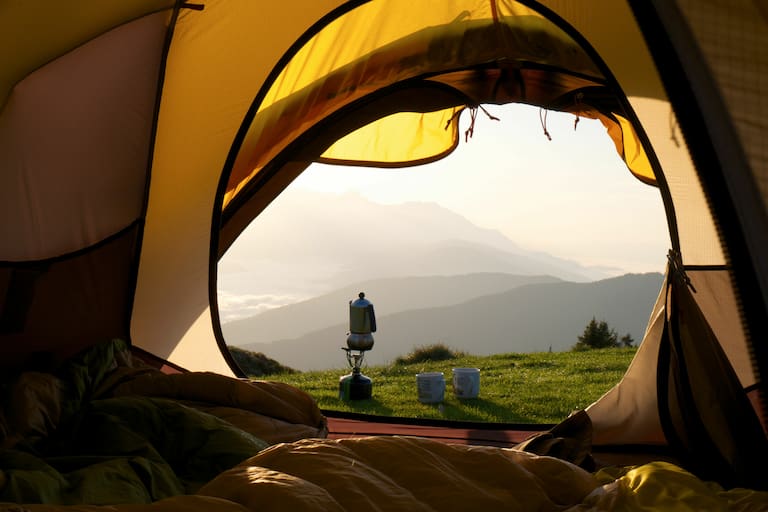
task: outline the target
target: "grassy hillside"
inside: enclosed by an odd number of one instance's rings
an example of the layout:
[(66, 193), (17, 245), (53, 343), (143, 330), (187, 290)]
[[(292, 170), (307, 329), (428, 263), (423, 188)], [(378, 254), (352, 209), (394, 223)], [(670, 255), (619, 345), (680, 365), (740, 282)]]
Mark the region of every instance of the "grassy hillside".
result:
[[(430, 361), (408, 364), (395, 364), (364, 368), (363, 373), (373, 380), (373, 397), (369, 400), (344, 402), (338, 399), (338, 380), (346, 371), (335, 370), (270, 376), (269, 380), (279, 380), (296, 386), (312, 395), (323, 409), (357, 412), (378, 415), (490, 422), (537, 423), (558, 423), (574, 410), (583, 409), (598, 398), (620, 380), (635, 353), (636, 348), (618, 348), (576, 352), (516, 354), (512, 353), (484, 357), (464, 356), (442, 361)], [(415, 385), (415, 374), (424, 371), (443, 371), (446, 377), (446, 400), (437, 406), (418, 403)], [(450, 381), (452, 367), (475, 367), (481, 369), (481, 383), (480, 396), (476, 399), (462, 401), (453, 397)]]

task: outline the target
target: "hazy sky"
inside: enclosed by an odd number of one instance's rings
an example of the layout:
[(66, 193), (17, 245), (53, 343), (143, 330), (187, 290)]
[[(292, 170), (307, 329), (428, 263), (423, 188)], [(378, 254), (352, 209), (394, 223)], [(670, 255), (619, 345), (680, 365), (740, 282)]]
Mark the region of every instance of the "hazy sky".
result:
[[(473, 137), (464, 143), (463, 135), (458, 149), (444, 160), (428, 165), (403, 169), (375, 169), (314, 165), (297, 179), (291, 186), (340, 194), (356, 192), (375, 202), (390, 204), (411, 201), (431, 201), (460, 214), (481, 227), (498, 229), (519, 245), (590, 265), (613, 267), (629, 272), (663, 271), (669, 242), (662, 202), (658, 189), (641, 183), (629, 173), (600, 122), (582, 118), (574, 131), (574, 115), (550, 112), (546, 116), (546, 126), (552, 140), (547, 140), (542, 127), (542, 110), (524, 105), (490, 106), (485, 108), (501, 121), (490, 120), (482, 112), (478, 113)], [(468, 115), (463, 115), (464, 126)]]

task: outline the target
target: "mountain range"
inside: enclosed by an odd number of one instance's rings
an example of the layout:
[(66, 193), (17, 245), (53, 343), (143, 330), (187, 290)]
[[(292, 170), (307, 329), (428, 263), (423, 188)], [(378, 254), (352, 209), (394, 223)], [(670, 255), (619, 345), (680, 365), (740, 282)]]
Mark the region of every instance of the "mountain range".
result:
[(524, 276), (493, 273), (384, 279), (360, 283), (305, 301), (275, 309), (250, 318), (222, 325), (228, 343), (266, 355), (296, 369), (305, 370), (343, 367), (346, 363), (342, 350), (348, 330), (348, 303), (362, 290), (374, 304), (378, 325), (373, 349), (365, 355), (368, 364), (383, 364), (409, 352), (415, 347), (441, 342), (455, 349), (478, 355), (511, 352), (561, 351), (570, 349), (591, 319), (605, 320), (619, 335), (630, 334), (636, 342), (640, 341), (663, 280), (661, 273), (631, 274), (590, 282), (574, 282), (548, 276)]
[(230, 345), (242, 345), (270, 343), (277, 340), (298, 338), (310, 333), (348, 320), (349, 310), (348, 302), (357, 299), (359, 291), (365, 292), (368, 299), (374, 303), (377, 316), (383, 317), (406, 311), (455, 305), (475, 298), (507, 291), (525, 284), (561, 282), (561, 280), (550, 276), (523, 276), (494, 273), (479, 273), (459, 276), (418, 276), (406, 278), (380, 279), (360, 282), (317, 297), (285, 306), (268, 310), (260, 314), (226, 323), (222, 327), (225, 338)]
[(356, 194), (337, 195), (289, 189), (267, 208), (226, 253), (218, 267), (218, 285), (220, 313), (224, 322), (251, 316), (277, 306), (300, 301), (346, 287), (351, 283), (374, 279), (437, 276), (459, 276), (481, 272), (486, 273), (538, 276), (547, 275), (574, 282), (586, 282), (621, 274), (618, 270), (584, 266), (576, 262), (521, 247), (497, 230), (482, 228), (453, 212), (434, 203), (413, 202), (394, 205), (376, 204)]

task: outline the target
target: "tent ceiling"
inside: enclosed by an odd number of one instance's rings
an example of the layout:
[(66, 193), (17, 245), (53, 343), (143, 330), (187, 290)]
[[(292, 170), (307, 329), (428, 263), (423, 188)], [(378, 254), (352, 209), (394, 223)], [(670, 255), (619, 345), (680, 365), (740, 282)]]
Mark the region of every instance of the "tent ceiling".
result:
[(65, 2), (46, 2), (32, 1), (16, 2), (8, 1), (0, 3), (0, 46), (8, 55), (3, 55), (3, 64), (0, 68), (0, 112), (5, 104), (14, 86), (32, 72), (97, 36), (110, 30), (119, 25), (154, 12), (172, 9), (176, 0), (134, 0), (111, 3), (106, 9), (102, 0), (73, 0)]

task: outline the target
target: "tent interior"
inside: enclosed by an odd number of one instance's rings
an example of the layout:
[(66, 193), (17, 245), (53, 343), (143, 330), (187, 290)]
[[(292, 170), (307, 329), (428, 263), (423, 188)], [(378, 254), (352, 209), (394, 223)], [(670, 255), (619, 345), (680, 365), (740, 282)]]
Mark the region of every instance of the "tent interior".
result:
[[(760, 93), (768, 68), (768, 17), (759, 3), (601, 1), (589, 7), (567, 1), (455, 0), (437, 3), (407, 0), (263, 2), (212, 0), (201, 3), (135, 0), (116, 6), (81, 0), (74, 6), (2, 3), (0, 38), (11, 49), (0, 71), (0, 344), (2, 383), (0, 502), (62, 505), (146, 503), (185, 509), (216, 503), (234, 509), (295, 503), (303, 510), (345, 510), (390, 499), (393, 509), (410, 509), (405, 494), (430, 507), (440, 500), (420, 487), (419, 469), (398, 481), (403, 463), (455, 469), (425, 479), (442, 489), (469, 475), (485, 481), (467, 499), (514, 499), (477, 468), (497, 459), (492, 469), (506, 476), (521, 465), (547, 485), (544, 500), (556, 507), (618, 503), (615, 489), (642, 485), (629, 466), (639, 453), (673, 461), (677, 466), (661, 468), (733, 488), (765, 490), (768, 447), (762, 377), (768, 363), (765, 344), (768, 293), (765, 135), (767, 106)], [(540, 433), (517, 447), (537, 455), (581, 454), (556, 468), (550, 456), (528, 460), (518, 451), (425, 444), (416, 437), (391, 437), (403, 424), (379, 422), (375, 437), (333, 440), (333, 425), (308, 395), (287, 385), (245, 379), (226, 348), (216, 304), (217, 263), (247, 226), (313, 162), (372, 167), (406, 167), (442, 159), (457, 147), (461, 112), (516, 102), (600, 121), (628, 169), (643, 184), (658, 187), (666, 213), (671, 245), (666, 275), (638, 352), (621, 382), (581, 413), (561, 425), (590, 425), (586, 449), (626, 455), (627, 468), (605, 483), (574, 465), (583, 460), (584, 440), (574, 449), (563, 427)], [(130, 492), (103, 485), (84, 468), (119, 459), (108, 451), (116, 445), (144, 458)], [(333, 466), (340, 451), (370, 469), (364, 478)], [(152, 450), (135, 448), (137, 428), (151, 430)], [(128, 418), (132, 434), (119, 438), (115, 419)], [(709, 494), (697, 486), (694, 500), (742, 498)], [(169, 452), (174, 475), (154, 470)], [(125, 466), (99, 472), (127, 482)], [(563, 481), (583, 483), (568, 486), (568, 499), (556, 492)], [(755, 503), (768, 503), (768, 494), (755, 492)], [(178, 437), (161, 435), (170, 422)], [(31, 461), (50, 447), (51, 458)]]

